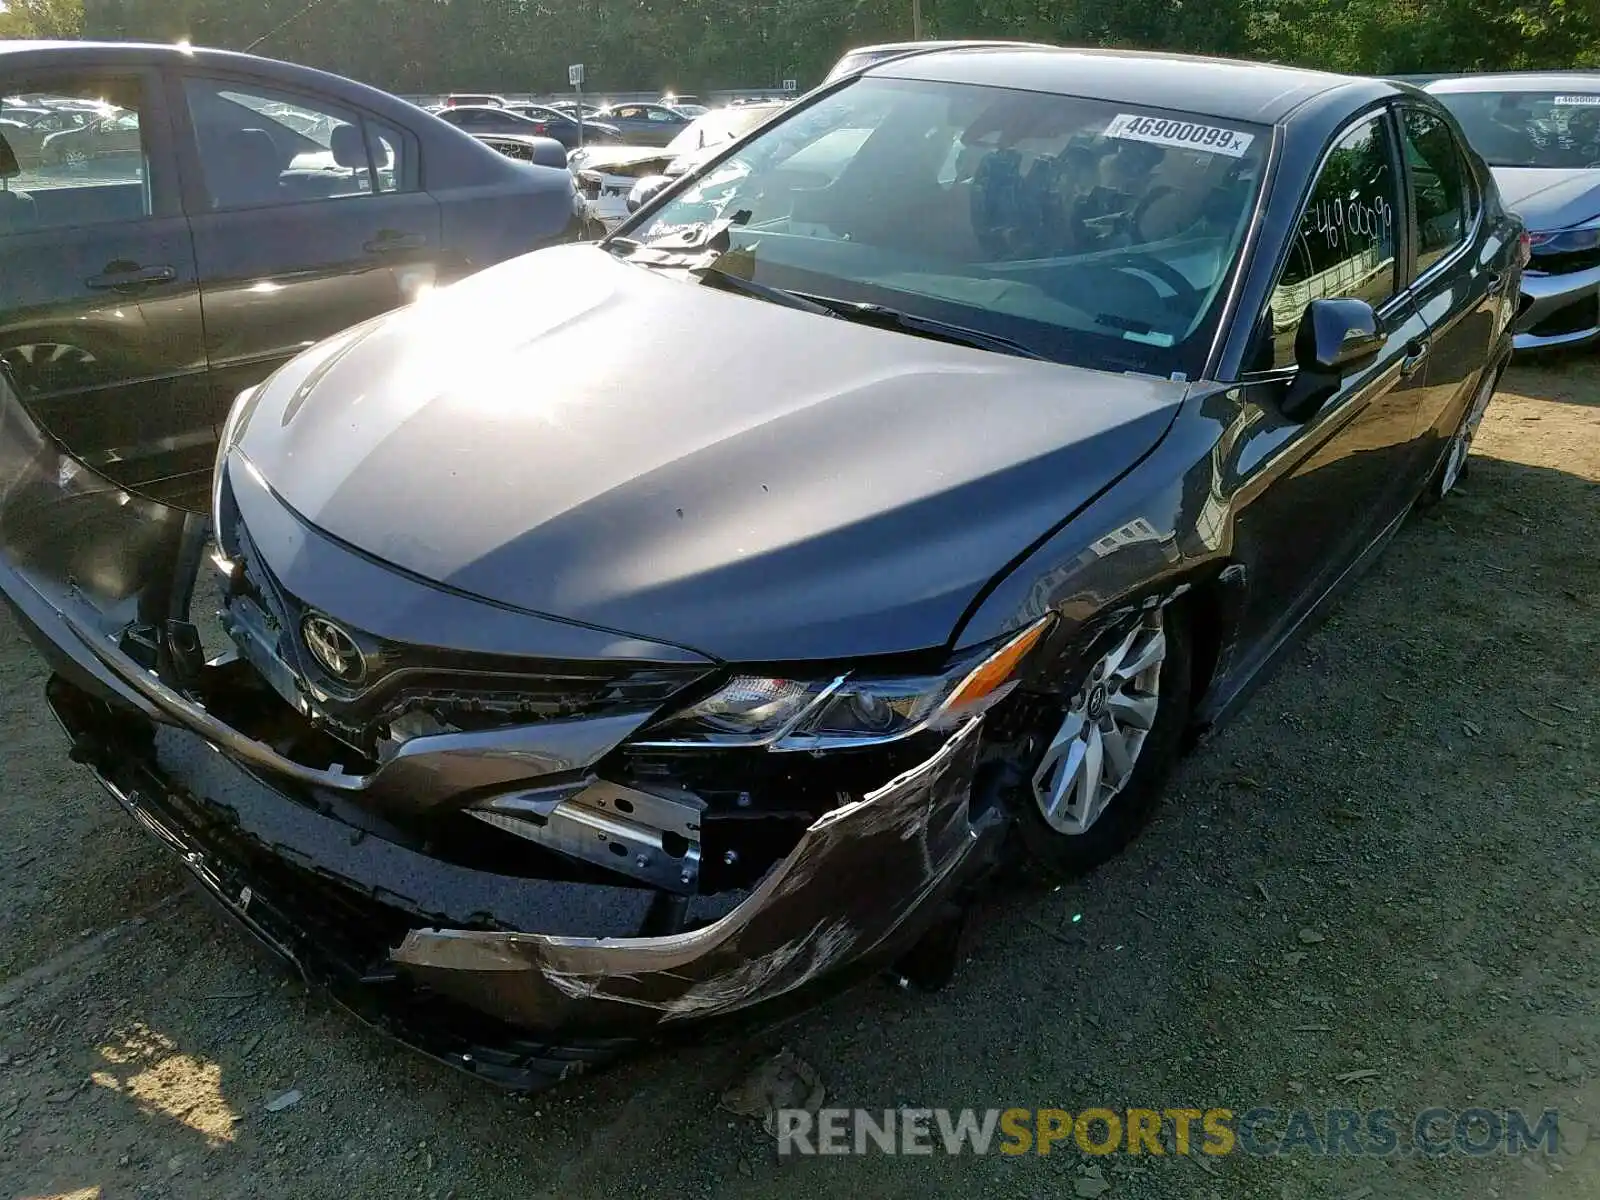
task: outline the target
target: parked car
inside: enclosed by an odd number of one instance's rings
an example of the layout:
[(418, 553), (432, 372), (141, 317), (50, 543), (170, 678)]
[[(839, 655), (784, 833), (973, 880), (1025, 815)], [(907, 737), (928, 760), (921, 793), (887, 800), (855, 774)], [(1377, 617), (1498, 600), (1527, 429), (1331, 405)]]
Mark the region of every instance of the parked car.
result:
[(107, 97), (121, 108), (108, 133), (93, 123), (44, 138), (43, 162), (10, 179), (0, 229), (0, 352), (32, 413), (53, 435), (119, 483), (165, 498), (181, 495), (205, 507), (218, 429), (232, 398), (314, 342), (493, 262), (578, 234), (585, 218), (569, 172), (516, 163), (394, 97), (332, 75), (242, 54), (123, 44), (0, 42), (0, 95), (26, 80), (31, 92), (53, 87), (56, 97)]
[(586, 123), (592, 118), (598, 119), (602, 110), (600, 106), (588, 104), (580, 104), (576, 101), (570, 100), (552, 100), (547, 106), (570, 117), (574, 117), (581, 109)]
[(1456, 117), (1468, 138), (1489, 164), (1505, 202), (1522, 217), (1531, 231), (1532, 260), (1524, 276), (1516, 345), (1521, 351), (1600, 344), (1600, 74), (1575, 72), (1445, 77), (1427, 87)]
[(0, 102), (0, 128), (18, 159), (24, 166), (33, 166), (42, 160), (43, 142), (49, 135), (82, 126), (90, 120), (92, 114), (81, 110), (64, 110), (43, 106), (14, 104), (9, 98)]
[[(217, 466), (213, 561), (206, 526), (126, 494), (60, 452), (7, 390), (0, 394), (0, 588), (53, 669), (46, 696), (84, 762), (230, 913), (347, 1002), (443, 1060), (507, 1083), (536, 1087), (694, 1025), (775, 1013), (884, 962), (929, 985), (952, 968), (960, 913), (996, 869), (1083, 872), (1118, 852), (1151, 816), (1188, 736), (1215, 728), (1417, 505), (1450, 492), (1506, 359), (1525, 233), (1439, 103), (1409, 86), (1270, 66), (1119, 52), (935, 52), (885, 63), (797, 103), (648, 205), (607, 241), (528, 254), (316, 345), (240, 398), (227, 419)], [(188, 584), (200, 563), (219, 574), (231, 656), (202, 656)]]
[(672, 140), (692, 119), (666, 105), (650, 103), (625, 103), (602, 109), (598, 119), (617, 130), (618, 139), (633, 144), (652, 146), (664, 146)]
[(94, 160), (139, 154), (142, 146), (139, 114), (135, 112), (119, 112), (92, 119), (81, 125), (48, 135), (41, 144), (40, 155), (43, 161), (73, 167), (82, 167)]
[(658, 103), (669, 107), (691, 119), (703, 115), (712, 110), (709, 106), (701, 103), (697, 96), (668, 93), (659, 98)]
[(875, 44), (850, 50), (839, 59), (824, 80), (825, 84), (896, 57), (943, 50), (982, 48), (1014, 49), (1019, 48), (1052, 49), (1049, 44), (1006, 40), (925, 39), (915, 41)]
[(609, 226), (619, 223), (647, 197), (720, 150), (728, 142), (752, 130), (785, 106), (781, 103), (732, 107), (711, 111), (685, 127), (668, 145), (662, 148), (615, 144), (584, 151), (569, 162), (576, 172), (580, 188), (598, 218)]
[[(504, 108), (463, 106), (438, 110), (435, 115), (449, 123), (474, 135), (495, 134), (546, 137), (559, 141), (569, 149), (578, 146), (578, 122), (560, 113), (530, 105)], [(603, 142), (618, 137), (617, 128), (604, 122), (586, 122), (583, 131), (585, 141)]]
[(504, 106), (506, 102), (503, 97), (495, 94), (469, 93), (456, 93), (445, 96), (440, 103), (440, 107), (449, 108), (460, 106)]
[(576, 117), (547, 106), (531, 104), (508, 105), (508, 110), (533, 121), (538, 128), (534, 135), (553, 138), (570, 150), (582, 144), (595, 143), (603, 144), (616, 141), (620, 135), (617, 128), (602, 121), (584, 119), (581, 130)]

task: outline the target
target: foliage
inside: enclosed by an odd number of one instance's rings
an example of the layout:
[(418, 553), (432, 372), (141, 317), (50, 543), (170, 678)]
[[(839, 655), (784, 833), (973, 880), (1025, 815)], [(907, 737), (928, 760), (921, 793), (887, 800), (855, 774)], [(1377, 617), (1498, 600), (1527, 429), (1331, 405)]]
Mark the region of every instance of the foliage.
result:
[[(322, 66), (401, 92), (466, 89), (545, 91), (563, 88), (567, 63), (584, 61), (592, 91), (657, 88), (696, 92), (719, 86), (770, 87), (791, 76), (809, 86), (851, 45), (909, 37), (911, 0), (0, 0), (0, 36), (74, 36), (82, 24), (86, 36), (151, 38), (241, 48)], [(1071, 44), (1155, 48), (1254, 57), (1362, 73), (1422, 73), (1491, 68), (1600, 66), (1600, 0), (1117, 0), (922, 0), (926, 37), (1004, 36)]]
[(0, 0), (0, 38), (24, 38), (69, 39), (78, 37), (82, 31), (84, 16), (83, 0)]

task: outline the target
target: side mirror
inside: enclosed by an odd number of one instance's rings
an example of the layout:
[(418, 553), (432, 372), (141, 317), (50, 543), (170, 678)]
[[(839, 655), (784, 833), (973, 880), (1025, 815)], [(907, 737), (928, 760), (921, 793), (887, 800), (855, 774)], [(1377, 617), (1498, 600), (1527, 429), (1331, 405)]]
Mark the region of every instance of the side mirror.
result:
[(1284, 414), (1297, 422), (1309, 419), (1336, 390), (1346, 377), (1374, 362), (1386, 341), (1371, 304), (1354, 298), (1314, 299), (1307, 307), (1297, 332), (1295, 346), (1297, 372), (1281, 405)]
[(541, 136), (530, 138), (531, 161), (540, 165), (564, 169), (568, 169), (570, 165), (567, 149), (561, 142), (553, 138)]
[(664, 175), (652, 175), (639, 180), (630, 191), (626, 201), (627, 210), (631, 215), (651, 200), (672, 182), (671, 177)]

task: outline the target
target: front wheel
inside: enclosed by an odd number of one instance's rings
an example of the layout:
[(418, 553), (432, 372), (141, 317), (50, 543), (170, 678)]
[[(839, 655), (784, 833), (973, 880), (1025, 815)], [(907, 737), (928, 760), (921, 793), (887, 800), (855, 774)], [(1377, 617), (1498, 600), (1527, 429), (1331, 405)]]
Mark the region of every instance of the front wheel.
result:
[(1050, 876), (1084, 875), (1121, 851), (1151, 818), (1180, 754), (1190, 705), (1192, 658), (1189, 624), (1183, 609), (1171, 605), (1149, 612), (1102, 647), (1083, 684), (1068, 701), (1058, 723), (1031, 767), (1030, 780), (1018, 813), (1018, 830), (1027, 856)]

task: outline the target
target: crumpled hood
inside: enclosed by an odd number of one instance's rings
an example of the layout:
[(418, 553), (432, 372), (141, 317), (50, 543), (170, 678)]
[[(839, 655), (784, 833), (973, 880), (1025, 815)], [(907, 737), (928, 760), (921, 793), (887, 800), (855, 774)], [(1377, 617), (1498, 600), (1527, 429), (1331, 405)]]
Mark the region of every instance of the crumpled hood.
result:
[(672, 160), (672, 156), (668, 154), (660, 147), (642, 147), (630, 145), (603, 145), (586, 146), (572, 152), (569, 157), (569, 163), (573, 170), (591, 170), (604, 171), (612, 169), (620, 169), (644, 163), (659, 163), (664, 165)]
[(728, 660), (819, 659), (920, 649), (946, 644), (975, 595), (1019, 554), (1115, 480), (1161, 439), (1186, 391), (1182, 383), (1069, 368), (873, 329), (712, 289), (626, 263), (591, 245), (551, 248), (500, 265), (310, 350), (269, 380), (237, 446), (283, 502), (325, 533), (413, 573), (506, 605), (667, 641)]
[(1600, 215), (1600, 168), (1562, 169), (1494, 167), (1492, 171), (1506, 207), (1521, 217), (1532, 232), (1557, 230), (1578, 224)]

